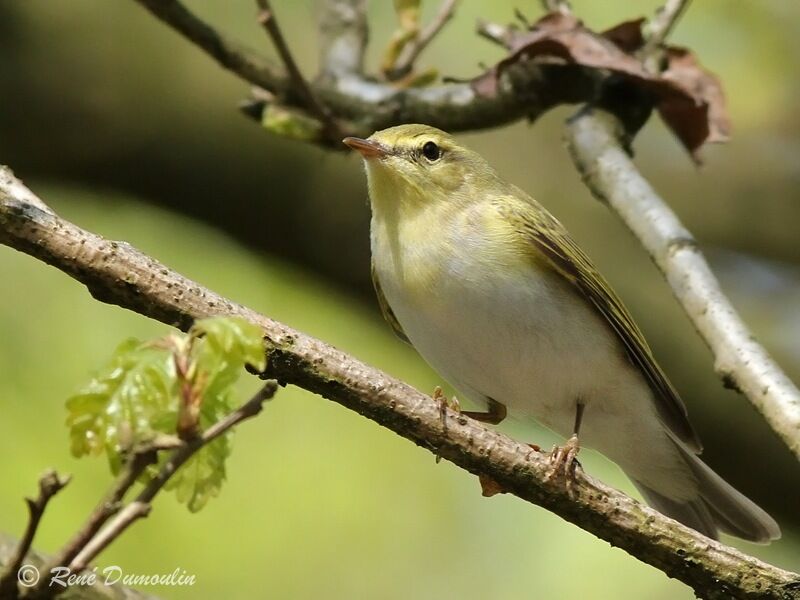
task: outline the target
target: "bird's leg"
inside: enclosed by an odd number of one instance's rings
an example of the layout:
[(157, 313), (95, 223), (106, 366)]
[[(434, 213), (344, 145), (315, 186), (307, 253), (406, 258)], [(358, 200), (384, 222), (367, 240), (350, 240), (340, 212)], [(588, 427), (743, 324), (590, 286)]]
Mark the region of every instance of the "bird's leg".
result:
[[(440, 420), (443, 428), (446, 432), (447, 424), (447, 409), (449, 408), (459, 413), (461, 412), (460, 408), (460, 404), (458, 400), (455, 396), (451, 399), (449, 399), (445, 396), (441, 387), (436, 385), (432, 397), (438, 404), (439, 408)], [(437, 464), (440, 462), (441, 458), (437, 451), (435, 458)]]
[(482, 422), (495, 425), (503, 421), (507, 414), (506, 406), (490, 398), (487, 398), (488, 411), (461, 411), (459, 400), (455, 397), (449, 400), (445, 396), (440, 386), (435, 387), (432, 397), (439, 404), (440, 410), (440, 418), (444, 427), (446, 424), (446, 409), (450, 408), (462, 415), (473, 419)]
[[(444, 394), (440, 386), (436, 386), (432, 398), (439, 404), (440, 419), (444, 430), (447, 426), (447, 409), (449, 408), (460, 414), (485, 423), (494, 424), (498, 424), (506, 417), (507, 411), (504, 405), (490, 398), (487, 398), (488, 407), (488, 411), (461, 411), (459, 401), (455, 396), (449, 401)], [(436, 461), (438, 463), (441, 457), (437, 454)]]
[(576, 457), (580, 449), (578, 436), (585, 405), (579, 401), (576, 405), (576, 412), (572, 435), (563, 446), (554, 446), (550, 455), (550, 468), (545, 479), (549, 480), (559, 472), (563, 472), (565, 479), (566, 488), (569, 495), (572, 496), (575, 471), (575, 466), (577, 463)]
[(487, 411), (461, 411), (461, 414), (478, 421), (494, 425), (498, 424), (506, 418), (507, 414), (507, 410), (505, 406), (491, 398), (487, 398)]

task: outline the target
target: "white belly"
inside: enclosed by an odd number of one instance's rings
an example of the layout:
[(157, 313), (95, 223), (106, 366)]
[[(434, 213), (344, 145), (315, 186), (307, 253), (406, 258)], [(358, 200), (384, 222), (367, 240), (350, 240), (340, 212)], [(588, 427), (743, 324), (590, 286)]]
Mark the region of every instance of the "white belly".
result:
[[(373, 252), (376, 272), (385, 296), (413, 346), (434, 369), (472, 402), (483, 403), (488, 396), (506, 406), (513, 417), (534, 419), (566, 438), (572, 433), (577, 402), (586, 405), (580, 432), (581, 444), (598, 449), (638, 479), (648, 480), (660, 464), (672, 471), (674, 446), (668, 442), (654, 407), (649, 386), (627, 359), (622, 344), (604, 320), (556, 272), (491, 268), (481, 262), (481, 244), (492, 240), (474, 239), (459, 252), (437, 257), (417, 255), (407, 244), (389, 244), (373, 231)], [(437, 267), (424, 293), (409, 293), (408, 274), (417, 260), (436, 261)], [(639, 465), (647, 465), (647, 473), (640, 473)], [(403, 253), (402, 257), (392, 256), (392, 251)]]
[(431, 366), (463, 393), (478, 403), (488, 396), (506, 405), (513, 415), (533, 417), (564, 435), (570, 434), (577, 400), (587, 404), (617, 397), (628, 390), (619, 388), (636, 383), (636, 377), (624, 360), (621, 347), (611, 331), (567, 285), (557, 274), (542, 273), (521, 279), (514, 273), (509, 278), (495, 269), (479, 280), (458, 277), (461, 268), (451, 264), (422, 298), (406, 293), (392, 272), (376, 267), (384, 293), (410, 341)]

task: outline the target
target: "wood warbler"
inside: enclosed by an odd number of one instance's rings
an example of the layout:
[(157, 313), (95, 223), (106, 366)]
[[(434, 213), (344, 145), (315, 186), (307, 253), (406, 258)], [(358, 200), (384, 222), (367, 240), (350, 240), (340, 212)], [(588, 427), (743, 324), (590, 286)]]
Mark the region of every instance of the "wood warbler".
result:
[(554, 455), (567, 475), (579, 443), (602, 452), (625, 471), (650, 504), (667, 515), (714, 539), (720, 531), (751, 541), (767, 542), (780, 536), (779, 526), (769, 515), (716, 474), (696, 456), (702, 449), (679, 396), (655, 361), (643, 335), (616, 294), (564, 228), (546, 209), (523, 191), (501, 179), (480, 155), (459, 145), (451, 135), (426, 125), (403, 125), (374, 133), (367, 139), (349, 137), (343, 141), (364, 157), (372, 210), (371, 233), (372, 273), (382, 312), (397, 334), (414, 346), (424, 359), (462, 395), (488, 410), (463, 414), (496, 425), (509, 413), (520, 418), (533, 418), (570, 441)]

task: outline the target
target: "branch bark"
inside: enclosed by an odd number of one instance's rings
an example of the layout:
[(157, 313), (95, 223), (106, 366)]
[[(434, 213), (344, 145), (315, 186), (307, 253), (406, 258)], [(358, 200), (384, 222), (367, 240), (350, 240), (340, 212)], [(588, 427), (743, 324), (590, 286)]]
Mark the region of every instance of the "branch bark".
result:
[(363, 63), (368, 37), (368, 29), (366, 17), (366, 0), (327, 0), (324, 5), (319, 24), (320, 36), (320, 52), (321, 78), (328, 80), (355, 74), (360, 76), (363, 72)]
[[(328, 0), (321, 23), (322, 45), (324, 56), (321, 76), (309, 86), (315, 96), (338, 120), (347, 135), (366, 137), (375, 131), (401, 123), (421, 122), (453, 132), (490, 128), (526, 118), (533, 120), (558, 104), (585, 102), (595, 97), (602, 77), (595, 72), (576, 65), (542, 64), (530, 61), (509, 69), (504, 73), (498, 94), (491, 98), (480, 95), (469, 83), (452, 83), (428, 87), (399, 89), (390, 84), (373, 81), (362, 75), (363, 55), (367, 37), (364, 0)], [(291, 78), (264, 58), (223, 35), (191, 12), (178, 0), (135, 0), (154, 15), (242, 79), (285, 99), (288, 106), (304, 108), (298, 98), (285, 97), (291, 86)], [(315, 141), (342, 150), (341, 135), (325, 136)]]
[(622, 144), (623, 129), (618, 119), (606, 112), (586, 108), (571, 120), (567, 128), (566, 141), (574, 162), (592, 193), (611, 208), (637, 237), (664, 275), (674, 294), (715, 357), (715, 369), (726, 387), (735, 389), (744, 394), (798, 459), (800, 459), (800, 391), (755, 339), (725, 295), (694, 239), (675, 214), (638, 171)]
[(186, 278), (125, 243), (106, 240), (26, 201), (30, 193), (8, 170), (0, 175), (0, 242), (53, 265), (86, 285), (93, 297), (185, 329), (197, 318), (224, 314), (241, 316), (264, 328), (268, 370), (263, 376), (307, 389), (355, 411), (474, 474), (488, 476), (507, 492), (543, 507), (689, 585), (703, 598), (800, 598), (800, 576), (765, 563), (695, 532), (580, 472), (570, 495), (560, 479), (547, 480), (548, 457), (447, 408), (444, 423), (439, 402), (330, 346), (219, 295)]

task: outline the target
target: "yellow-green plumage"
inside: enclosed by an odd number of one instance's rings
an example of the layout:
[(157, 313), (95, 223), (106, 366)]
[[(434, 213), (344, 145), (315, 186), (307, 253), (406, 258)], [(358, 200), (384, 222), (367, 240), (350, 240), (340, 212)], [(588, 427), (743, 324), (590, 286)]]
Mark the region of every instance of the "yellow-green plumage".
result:
[(366, 140), (347, 140), (365, 156), (372, 210), (371, 243), (375, 286), (384, 315), (395, 330), (465, 397), (477, 403), (501, 403), (515, 418), (533, 418), (565, 437), (571, 434), (578, 404), (584, 407), (579, 439), (617, 462), (628, 473), (652, 504), (671, 516), (713, 537), (719, 529), (749, 539), (765, 542), (780, 535), (777, 525), (768, 515), (716, 475), (694, 455), (701, 448), (679, 396), (655, 361), (643, 335), (618, 297), (559, 222), (527, 194), (502, 180), (483, 158), (460, 145), (447, 133), (422, 125), (406, 125), (378, 132)]

